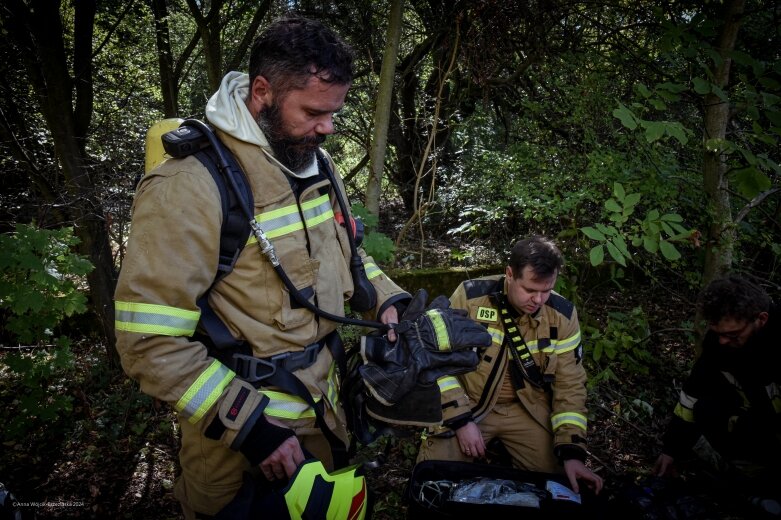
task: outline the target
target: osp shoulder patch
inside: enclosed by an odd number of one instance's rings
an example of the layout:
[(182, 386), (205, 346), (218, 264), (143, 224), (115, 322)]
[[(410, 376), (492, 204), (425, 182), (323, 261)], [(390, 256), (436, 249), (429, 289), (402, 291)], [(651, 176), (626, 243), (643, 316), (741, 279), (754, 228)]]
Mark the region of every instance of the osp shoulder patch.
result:
[(483, 321), (497, 322), (498, 318), (498, 310), (494, 308), (480, 306), (482, 307), (478, 307), (475, 318), (476, 320)]

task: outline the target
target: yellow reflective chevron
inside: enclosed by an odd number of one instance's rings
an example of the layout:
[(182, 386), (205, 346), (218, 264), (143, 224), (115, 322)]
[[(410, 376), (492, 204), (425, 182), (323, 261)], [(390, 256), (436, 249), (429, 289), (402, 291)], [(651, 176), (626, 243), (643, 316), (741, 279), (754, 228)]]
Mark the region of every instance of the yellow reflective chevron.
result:
[(214, 360), (208, 368), (204, 371), (188, 389), (175, 405), (176, 410), (192, 424), (197, 423), (215, 402), (236, 374), (218, 361)]
[[(326, 194), (302, 203), (299, 211), (299, 206), (294, 204), (256, 215), (255, 219), (261, 226), (267, 237), (271, 239), (296, 232), (304, 229), (304, 224), (308, 228), (312, 228), (327, 221), (332, 220), (334, 216), (329, 197)], [(258, 241), (253, 234), (248, 240), (248, 244)], [(300, 219), (303, 213), (304, 222)]]
[(491, 335), (493, 343), (500, 345), (502, 345), (504, 338), (504, 332), (498, 329), (492, 328), (487, 328), (487, 332)]
[(562, 426), (566, 424), (574, 425), (581, 429), (585, 432), (587, 429), (587, 419), (584, 415), (574, 412), (563, 412), (551, 416), (551, 422), (553, 430), (555, 431)]
[(438, 309), (431, 309), (425, 313), (432, 322), (437, 340), (437, 346), (440, 351), (450, 351), (451, 349), (446, 325)]
[(443, 393), (450, 390), (457, 389), (461, 389), (461, 386), (456, 378), (452, 376), (444, 376), (437, 379), (437, 383), (439, 387), (440, 392)]
[[(260, 393), (267, 396), (270, 400), (264, 411), (265, 415), (286, 419), (312, 418), (316, 416), (315, 412), (304, 399), (297, 396), (275, 391), (265, 390), (261, 390)], [(318, 397), (313, 400), (317, 402), (322, 398)]]
[(195, 331), (200, 315), (200, 311), (193, 311), (162, 305), (115, 301), (115, 326), (116, 330), (145, 334), (152, 334), (170, 336), (191, 336)]

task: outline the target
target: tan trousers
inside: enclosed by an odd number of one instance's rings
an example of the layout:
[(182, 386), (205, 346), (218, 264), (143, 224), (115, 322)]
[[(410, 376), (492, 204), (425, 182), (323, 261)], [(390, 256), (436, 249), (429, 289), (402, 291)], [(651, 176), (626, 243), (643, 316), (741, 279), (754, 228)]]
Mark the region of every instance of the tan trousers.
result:
[[(520, 403), (516, 401), (497, 405), (477, 424), (486, 444), (495, 438), (500, 439), (512, 457), (514, 466), (523, 470), (553, 473), (561, 473), (563, 469), (553, 453), (553, 434), (536, 422)], [(429, 460), (474, 461), (473, 457), (468, 457), (462, 453), (456, 435), (448, 438), (430, 437), (423, 440), (418, 456), (417, 461)]]
[[(179, 455), (182, 472), (175, 484), (174, 495), (181, 503), (185, 519), (192, 520), (196, 518), (196, 514), (214, 515), (221, 509), (235, 496), (242, 484), (243, 472), (249, 469), (249, 464), (245, 457), (239, 452), (232, 451), (221, 442), (206, 438), (192, 425), (185, 421), (180, 421), (182, 443)], [(330, 446), (319, 428), (314, 427), (294, 428), (303, 448), (320, 460), (329, 471), (333, 469), (333, 464)]]

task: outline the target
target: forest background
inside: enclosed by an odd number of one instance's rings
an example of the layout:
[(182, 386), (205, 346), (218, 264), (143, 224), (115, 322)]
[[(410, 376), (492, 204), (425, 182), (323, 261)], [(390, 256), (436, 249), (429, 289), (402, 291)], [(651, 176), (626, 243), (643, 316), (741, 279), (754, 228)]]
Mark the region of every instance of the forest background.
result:
[[(113, 342), (113, 289), (127, 239), (134, 184), (144, 172), (145, 133), (156, 122), (169, 117), (202, 117), (205, 103), (227, 70), (245, 70), (252, 37), (277, 17), (293, 11), (322, 21), (342, 35), (356, 50), (356, 77), (334, 134), (324, 145), (341, 168), (354, 209), (368, 224), (365, 248), (389, 271), (400, 277), (419, 268), (461, 268), (465, 277), (487, 265), (499, 266), (512, 240), (537, 232), (556, 238), (568, 259), (557, 289), (578, 305), (586, 342), (592, 429), (592, 465), (607, 477), (643, 472), (649, 463), (702, 329), (693, 306), (700, 287), (733, 268), (756, 278), (779, 299), (781, 84), (781, 6), (773, 0), (675, 1), (543, 1), (443, 0), (339, 1), (152, 0), (102, 1), (6, 0), (0, 8), (0, 165), (3, 177), (0, 205), (0, 438), (0, 479), (22, 500), (42, 503), (25, 513), (38, 518), (69, 516), (177, 517), (170, 489), (176, 470), (177, 425), (169, 408), (148, 398), (121, 371)], [(403, 516), (401, 488), (414, 456), (415, 442), (386, 438), (389, 466), (373, 479), (380, 492), (379, 518)]]

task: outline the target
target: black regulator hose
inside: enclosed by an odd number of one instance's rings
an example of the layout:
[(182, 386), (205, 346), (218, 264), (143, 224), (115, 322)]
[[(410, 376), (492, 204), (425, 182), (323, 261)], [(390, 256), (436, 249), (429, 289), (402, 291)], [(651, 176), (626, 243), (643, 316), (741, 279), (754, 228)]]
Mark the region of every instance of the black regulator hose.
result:
[[(385, 331), (392, 327), (377, 321), (373, 321), (349, 318), (329, 313), (319, 308), (313, 304), (297, 289), (281, 266), (273, 246), (268, 240), (255, 219), (252, 208), (249, 208), (236, 182), (235, 175), (231, 174), (231, 164), (225, 154), (222, 143), (218, 140), (213, 131), (202, 121), (195, 119), (188, 119), (183, 122), (183, 126), (190, 126), (198, 129), (208, 138), (219, 159), (219, 168), (233, 191), (257, 239), (263, 253), (267, 256), (276, 272), (296, 303), (325, 319), (339, 323), (373, 328)], [(348, 231), (348, 238), (351, 248), (351, 272), (353, 262), (356, 257), (361, 264), (364, 280), (368, 283), (363, 266), (349, 228)], [(326, 163), (326, 171), (337, 195), (337, 199), (346, 218), (349, 214), (345, 210), (346, 205), (341, 196), (340, 191), (334, 182), (332, 173)], [(317, 153), (318, 161), (327, 162)], [(376, 303), (365, 310), (375, 307)], [(373, 286), (369, 285), (373, 293)]]

